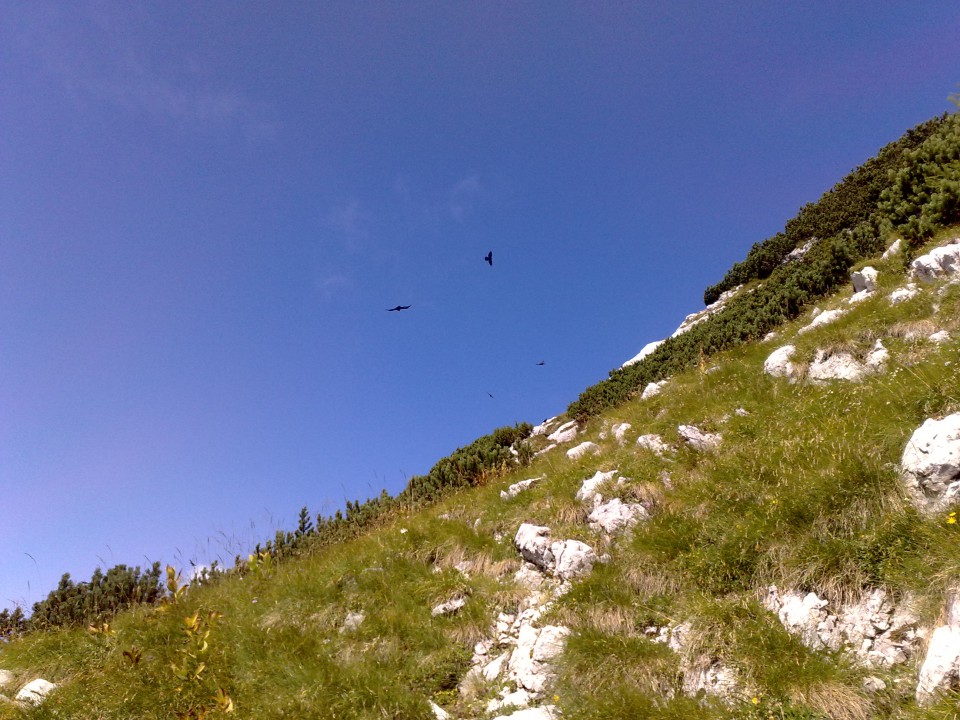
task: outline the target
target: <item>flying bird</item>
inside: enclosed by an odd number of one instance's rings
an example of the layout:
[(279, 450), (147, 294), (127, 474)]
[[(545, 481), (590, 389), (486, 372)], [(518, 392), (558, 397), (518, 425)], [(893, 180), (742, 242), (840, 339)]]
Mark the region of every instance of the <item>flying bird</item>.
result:
[(535, 364), (539, 366), (543, 366), (545, 365), (545, 361), (542, 360), (538, 362)]
[(400, 311), (408, 309), (412, 306), (411, 305), (407, 305), (405, 306), (401, 305), (397, 305), (397, 306), (393, 308), (388, 309), (386, 310), (391, 312), (396, 311)]
[(493, 262), (493, 254), (491, 250), (485, 257), (484, 259), (492, 268)]
[(493, 395), (488, 392), (488, 394), (487, 392), (488, 396), (492, 399), (495, 399)]

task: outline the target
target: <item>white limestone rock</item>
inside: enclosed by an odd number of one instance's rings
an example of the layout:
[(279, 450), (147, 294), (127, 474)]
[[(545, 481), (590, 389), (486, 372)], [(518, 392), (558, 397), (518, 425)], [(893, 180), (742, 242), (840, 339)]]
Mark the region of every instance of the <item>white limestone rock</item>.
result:
[(538, 477), (526, 479), (510, 485), (507, 490), (501, 491), (500, 495), (501, 499), (508, 500), (514, 498), (521, 492), (529, 488), (538, 482), (543, 479), (543, 475)]
[(435, 703), (430, 700), (429, 704), (434, 716), (435, 720), (451, 720), (450, 714), (448, 713)]
[(466, 605), (466, 598), (462, 597), (455, 597), (434, 607), (431, 612), (432, 616), (435, 617), (452, 614), (456, 613)]
[(652, 451), (659, 456), (663, 456), (667, 452), (671, 450), (670, 446), (664, 443), (660, 435), (656, 434), (646, 434), (638, 437), (636, 445), (640, 448)]
[(798, 636), (804, 644), (812, 649), (837, 649), (839, 644), (836, 632), (836, 620), (825, 609), (829, 601), (821, 599), (814, 593), (804, 593), (793, 591), (781, 592), (774, 586), (770, 587), (764, 603), (765, 607), (778, 615), (781, 623), (787, 631)]
[(816, 315), (812, 321), (806, 326), (800, 329), (798, 333), (802, 334), (827, 324), (834, 322), (844, 315), (846, 311), (839, 309), (824, 311)]
[(12, 687), (16, 681), (16, 676), (10, 671), (4, 669), (0, 669), (0, 689), (4, 689)]
[(813, 360), (808, 369), (807, 375), (809, 379), (815, 382), (821, 382), (833, 380), (859, 381), (864, 375), (867, 369), (849, 353), (828, 354), (822, 350), (817, 350)]
[(937, 514), (957, 501), (960, 490), (960, 413), (955, 413), (940, 420), (928, 419), (913, 433), (905, 448), (901, 461), (901, 478), (915, 506), (922, 512), (928, 515)]
[(577, 421), (573, 420), (563, 424), (546, 438), (550, 441), (559, 444), (567, 442), (575, 438), (579, 430)]
[(557, 418), (556, 416), (544, 420), (544, 422), (534, 427), (531, 432), (531, 436), (545, 435), (551, 426), (556, 422)]
[(943, 278), (948, 278), (960, 274), (960, 245), (956, 239), (949, 244), (936, 248), (930, 252), (915, 259), (910, 265), (912, 275), (918, 280), (924, 282), (930, 282)]
[(818, 240), (815, 236), (806, 241), (803, 245), (795, 248), (789, 252), (783, 260), (782, 264), (786, 264), (801, 259), (815, 245)]
[(57, 689), (57, 685), (41, 678), (37, 678), (22, 687), (15, 697), (16, 701), (35, 707), (40, 705), (46, 700), (50, 693)]
[(942, 344), (948, 342), (951, 338), (950, 333), (945, 330), (940, 330), (930, 335), (927, 339), (935, 344)]
[(946, 624), (935, 629), (931, 637), (926, 655), (920, 669), (918, 683), (915, 695), (918, 704), (923, 705), (931, 704), (941, 692), (957, 688), (960, 684), (960, 596), (955, 595), (948, 600)]
[(658, 340), (646, 344), (638, 354), (624, 363), (621, 367), (624, 368), (639, 362), (657, 350), (656, 349), (665, 342), (665, 340)]
[(878, 273), (875, 268), (868, 266), (860, 270), (852, 273), (851, 278), (853, 285), (855, 294), (873, 292), (877, 286), (877, 281)]
[(550, 528), (523, 523), (518, 530), (514, 542), (522, 557), (543, 571), (562, 580), (572, 579), (588, 574), (599, 560), (598, 556), (590, 546), (580, 541), (570, 539), (561, 541), (551, 541), (550, 536)]
[(614, 498), (606, 503), (596, 506), (587, 518), (590, 527), (595, 530), (601, 530), (607, 534), (611, 534), (631, 528), (649, 517), (647, 511), (642, 505), (635, 503), (624, 503), (618, 498)]
[(890, 304), (896, 304), (907, 301), (917, 295), (919, 291), (916, 284), (911, 282), (900, 288), (893, 290), (888, 297)]
[(686, 663), (682, 668), (683, 677), (682, 688), (684, 694), (695, 698), (702, 693), (726, 700), (732, 700), (741, 694), (742, 686), (736, 671), (716, 660), (706, 657), (702, 657), (693, 662)]
[(625, 440), (626, 433), (632, 428), (632, 424), (624, 422), (616, 424), (612, 427), (613, 434), (618, 443), (622, 444)]
[(678, 428), (678, 433), (680, 437), (687, 445), (696, 450), (704, 451), (708, 451), (716, 449), (722, 441), (722, 436), (714, 433), (707, 433), (692, 425), (680, 425)]
[(591, 477), (584, 480), (576, 494), (576, 499), (582, 502), (595, 506), (602, 502), (603, 498), (598, 489), (605, 483), (611, 481), (618, 471), (612, 470), (607, 472), (598, 471)]
[(341, 633), (351, 632), (356, 630), (363, 622), (366, 616), (361, 612), (349, 612), (346, 617), (340, 629)]
[(586, 441), (566, 451), (567, 457), (573, 460), (575, 460), (587, 454), (594, 454), (599, 452), (599, 446), (595, 443), (588, 441)]
[(796, 350), (795, 345), (786, 345), (779, 348), (769, 355), (764, 364), (764, 373), (774, 377), (782, 377), (786, 378), (792, 382), (795, 381), (798, 374), (798, 367), (790, 360)]
[(641, 399), (644, 400), (654, 397), (662, 392), (662, 390), (666, 385), (668, 381), (664, 380), (659, 382), (651, 382), (645, 387), (641, 395)]
[(902, 240), (898, 237), (886, 250), (882, 255), (881, 258), (885, 260), (889, 259), (901, 252), (903, 244)]
[(881, 339), (877, 339), (872, 349), (867, 355), (865, 359), (865, 363), (868, 368), (875, 371), (881, 369), (889, 358), (889, 352), (882, 343)]

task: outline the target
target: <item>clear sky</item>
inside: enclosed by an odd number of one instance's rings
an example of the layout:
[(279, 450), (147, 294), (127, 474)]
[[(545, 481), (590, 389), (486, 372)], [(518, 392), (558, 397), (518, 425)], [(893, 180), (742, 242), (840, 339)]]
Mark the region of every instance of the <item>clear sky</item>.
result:
[(955, 0), (911, 2), (522, 2), (56, 2), (11, 0), (0, 4), (0, 604), (33, 603), (54, 587), (63, 571), (85, 581), (97, 565), (226, 560), (280, 528), (293, 529), (300, 506), (330, 514), (347, 500), (400, 490), (410, 476), (495, 427), (557, 415), (583, 390), (702, 306), (702, 290), (797, 211), (907, 128), (947, 110), (960, 78), (960, 5)]

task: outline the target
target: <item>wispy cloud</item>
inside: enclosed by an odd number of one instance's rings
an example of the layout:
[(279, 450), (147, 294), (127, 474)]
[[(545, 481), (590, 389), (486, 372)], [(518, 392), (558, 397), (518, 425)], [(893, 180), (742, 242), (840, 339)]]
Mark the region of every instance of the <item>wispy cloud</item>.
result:
[(326, 301), (330, 301), (347, 289), (351, 287), (353, 283), (346, 275), (334, 274), (317, 279), (316, 284), (316, 289), (321, 297)]
[(479, 179), (476, 175), (471, 175), (460, 180), (447, 194), (447, 209), (450, 215), (458, 222), (463, 222), (473, 209), (475, 204), (482, 189)]

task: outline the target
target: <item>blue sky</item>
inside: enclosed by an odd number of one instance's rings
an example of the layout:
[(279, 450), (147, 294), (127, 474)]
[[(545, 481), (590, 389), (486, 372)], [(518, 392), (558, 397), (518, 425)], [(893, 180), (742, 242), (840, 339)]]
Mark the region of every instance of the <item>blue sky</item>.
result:
[(347, 500), (402, 489), (407, 478), (495, 427), (552, 416), (648, 342), (669, 334), (730, 265), (849, 171), (910, 127), (954, 107), (946, 99), (960, 81), (960, 6), (955, 2), (353, 2), (31, 2), (0, 5), (0, 309), (0, 605), (30, 604), (54, 587), (63, 571), (86, 580), (96, 566), (230, 559), (250, 543), (294, 526), (300, 506), (330, 514)]

